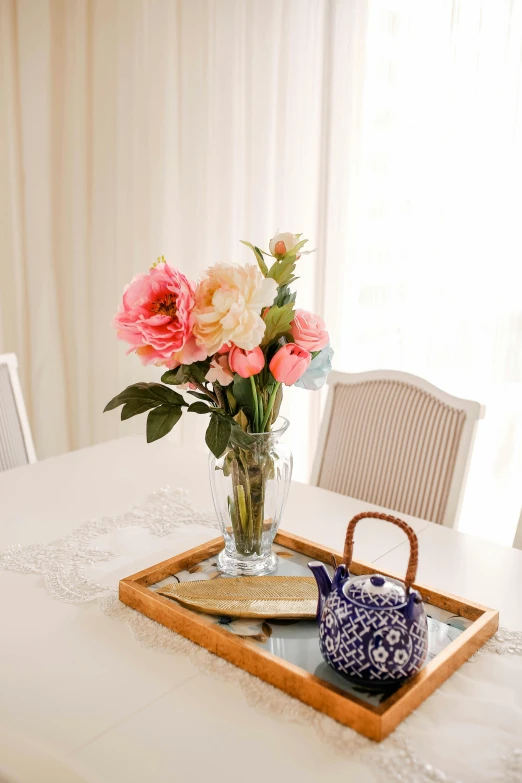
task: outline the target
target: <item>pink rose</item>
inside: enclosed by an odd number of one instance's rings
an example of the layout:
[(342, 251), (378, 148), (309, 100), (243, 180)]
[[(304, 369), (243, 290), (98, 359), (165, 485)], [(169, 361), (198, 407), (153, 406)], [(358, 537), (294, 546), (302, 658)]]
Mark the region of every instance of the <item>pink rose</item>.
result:
[(292, 343), (290, 343), (281, 347), (274, 356), (271, 361), (269, 367), (272, 374), (277, 381), (288, 386), (293, 385), (306, 371), (311, 361), (311, 356), (309, 352)]
[(126, 341), (131, 347), (128, 352), (136, 351), (143, 364), (165, 365), (172, 368), (206, 358), (206, 352), (197, 346), (192, 334), (194, 319), (192, 312), (194, 305), (194, 285), (179, 271), (170, 267), (167, 263), (162, 263), (145, 274), (137, 275), (124, 290), (123, 301), (113, 321), (119, 339)]
[(296, 344), (308, 351), (317, 351), (321, 350), (329, 343), (330, 339), (323, 320), (320, 316), (314, 314), (304, 310), (298, 309), (290, 326), (291, 332)]
[(211, 362), (210, 367), (205, 377), (208, 382), (217, 382), (222, 386), (228, 386), (234, 379), (233, 375), (230, 369), (227, 354), (214, 358)]
[(265, 358), (261, 349), (257, 347), (250, 351), (246, 351), (234, 345), (229, 354), (229, 361), (230, 367), (233, 372), (238, 374), (243, 378), (248, 378), (259, 373), (265, 365)]

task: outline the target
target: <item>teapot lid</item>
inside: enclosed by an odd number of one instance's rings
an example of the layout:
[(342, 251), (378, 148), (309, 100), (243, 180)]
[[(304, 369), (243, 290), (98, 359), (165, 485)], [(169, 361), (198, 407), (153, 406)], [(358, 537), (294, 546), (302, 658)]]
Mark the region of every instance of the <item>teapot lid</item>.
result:
[(405, 604), (408, 599), (405, 588), (400, 582), (390, 579), (378, 574), (370, 575), (367, 574), (350, 578), (345, 584), (343, 588), (344, 595), (354, 603), (364, 607), (383, 608), (390, 608)]

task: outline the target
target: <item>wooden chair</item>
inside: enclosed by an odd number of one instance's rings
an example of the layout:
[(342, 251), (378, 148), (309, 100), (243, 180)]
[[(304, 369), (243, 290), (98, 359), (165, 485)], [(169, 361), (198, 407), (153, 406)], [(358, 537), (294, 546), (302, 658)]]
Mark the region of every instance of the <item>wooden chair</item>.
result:
[(311, 480), (315, 485), (360, 499), (373, 504), (449, 526), (456, 526), (472, 452), (478, 419), (485, 417), (485, 408), (476, 402), (451, 396), (423, 379), (403, 372), (382, 370), (355, 374), (329, 373), (329, 390)]
[(36, 462), (36, 456), (18, 375), (18, 364), (15, 353), (0, 355), (0, 471)]

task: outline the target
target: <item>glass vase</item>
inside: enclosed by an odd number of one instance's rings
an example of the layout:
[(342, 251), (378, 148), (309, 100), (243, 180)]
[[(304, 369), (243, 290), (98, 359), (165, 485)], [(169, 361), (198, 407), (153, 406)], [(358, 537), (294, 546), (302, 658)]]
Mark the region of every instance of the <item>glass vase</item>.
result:
[(263, 433), (246, 433), (238, 427), (234, 427), (225, 453), (217, 460), (211, 453), (209, 463), (210, 481), (214, 504), (225, 542), (225, 547), (218, 557), (221, 570), (230, 575), (262, 575), (270, 573), (277, 568), (277, 557), (272, 551), (272, 544), (278, 528), (289, 490), (292, 470), (292, 454), (288, 447), (279, 442), (290, 423), (280, 416), (274, 424), (272, 431)]

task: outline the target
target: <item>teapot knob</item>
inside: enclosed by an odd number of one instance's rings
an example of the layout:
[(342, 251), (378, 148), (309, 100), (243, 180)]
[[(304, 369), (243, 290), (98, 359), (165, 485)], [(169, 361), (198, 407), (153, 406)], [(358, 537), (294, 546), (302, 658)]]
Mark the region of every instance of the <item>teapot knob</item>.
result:
[(380, 587), (384, 586), (385, 582), (386, 581), (384, 577), (380, 575), (371, 575), (370, 580), (371, 584), (376, 587)]

